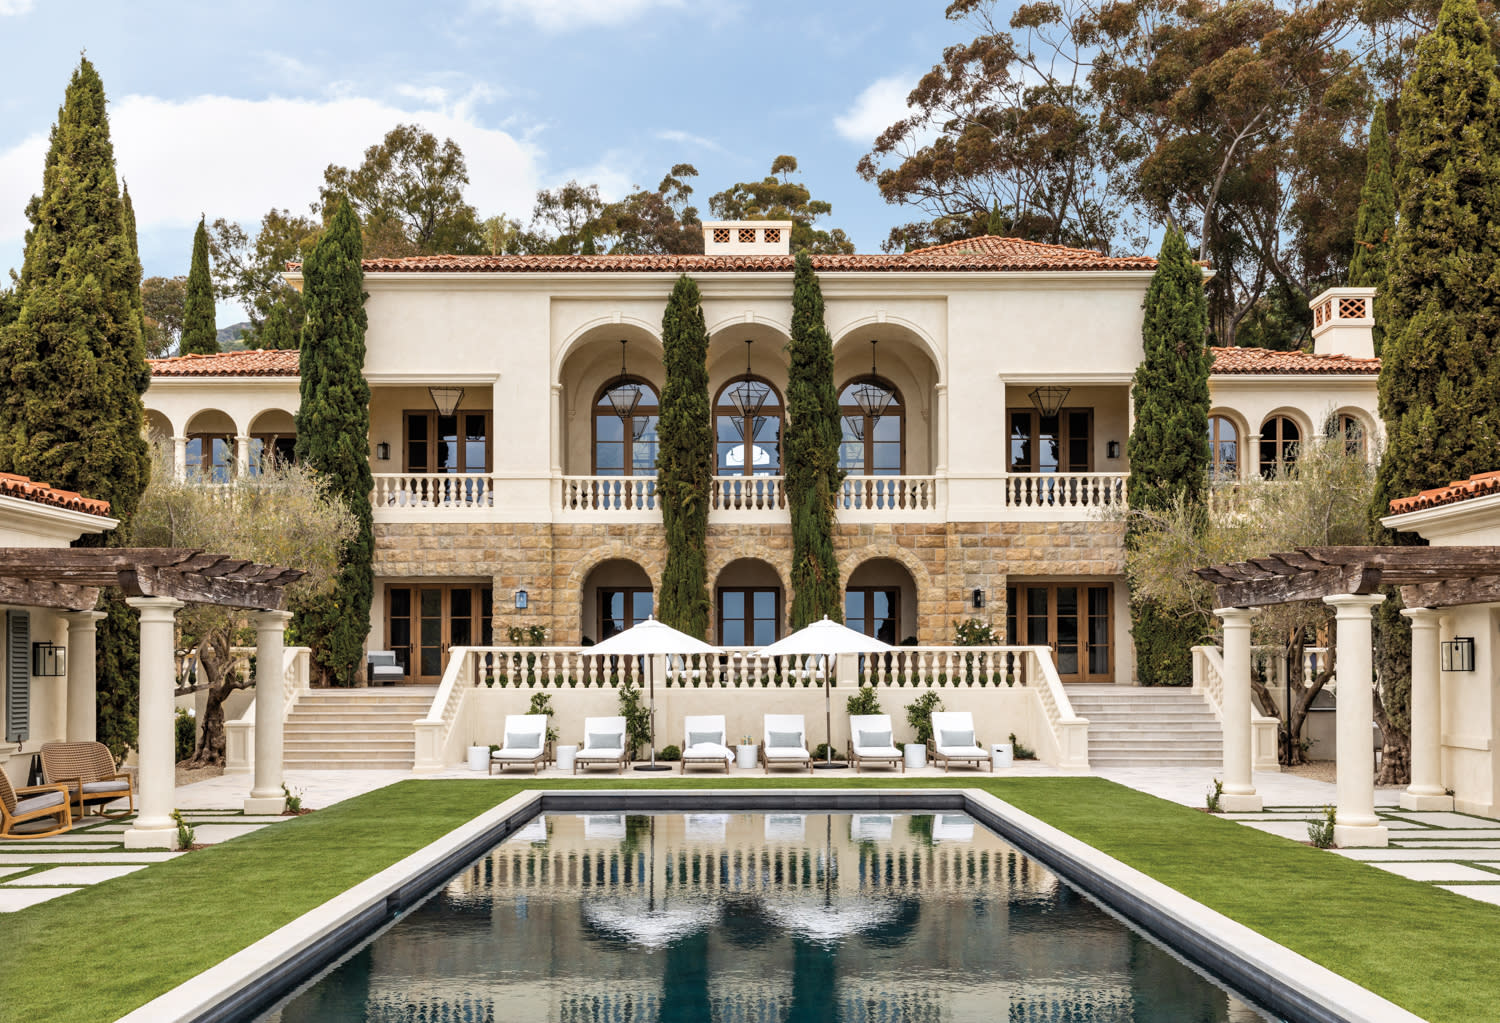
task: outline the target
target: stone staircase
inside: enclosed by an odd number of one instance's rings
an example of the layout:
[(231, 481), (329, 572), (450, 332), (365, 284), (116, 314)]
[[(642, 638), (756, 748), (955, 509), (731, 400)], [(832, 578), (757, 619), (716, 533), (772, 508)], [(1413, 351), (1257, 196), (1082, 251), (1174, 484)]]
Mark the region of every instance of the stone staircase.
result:
[(284, 766), (288, 770), (411, 769), (415, 756), (414, 721), (426, 715), (435, 693), (436, 686), (338, 689), (313, 689), (302, 693), (284, 726)]
[(1222, 728), (1205, 698), (1188, 688), (1068, 684), (1065, 690), (1076, 714), (1089, 720), (1089, 762), (1092, 767), (1221, 767), (1223, 763)]

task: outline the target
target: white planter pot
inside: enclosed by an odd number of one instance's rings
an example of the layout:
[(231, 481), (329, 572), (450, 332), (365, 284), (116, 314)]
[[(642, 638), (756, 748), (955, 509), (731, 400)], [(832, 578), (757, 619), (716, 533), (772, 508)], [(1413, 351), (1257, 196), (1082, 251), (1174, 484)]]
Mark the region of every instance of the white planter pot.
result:
[(736, 766), (740, 769), (752, 769), (757, 766), (758, 758), (758, 744), (753, 743), (748, 745), (742, 744), (736, 746)]
[(996, 770), (1010, 767), (1013, 762), (1013, 747), (1011, 743), (992, 744), (991, 749), (992, 768)]
[(904, 748), (904, 757), (906, 769), (921, 769), (927, 767), (927, 749), (925, 744), (915, 743), (905, 743)]
[(488, 746), (469, 746), (468, 751), (468, 768), (472, 771), (487, 772), (489, 768), (490, 752)]
[(574, 768), (578, 745), (560, 745), (555, 748), (557, 770), (571, 773)]

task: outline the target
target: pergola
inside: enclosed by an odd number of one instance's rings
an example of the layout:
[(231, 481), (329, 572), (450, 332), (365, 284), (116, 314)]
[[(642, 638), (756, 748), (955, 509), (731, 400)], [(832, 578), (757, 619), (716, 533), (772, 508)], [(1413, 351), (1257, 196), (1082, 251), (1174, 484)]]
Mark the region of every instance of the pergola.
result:
[(173, 722), (175, 613), (188, 602), (250, 609), (257, 632), (256, 733), (254, 784), (245, 804), (246, 813), (276, 813), (284, 809), (282, 747), (284, 628), (291, 615), (285, 609), (285, 587), (303, 576), (302, 570), (270, 566), (194, 549), (154, 548), (0, 548), (0, 602), (67, 610), (69, 644), (67, 737), (71, 740), (93, 739), (96, 697), (95, 628), (104, 614), (95, 610), (101, 589), (118, 586), (140, 614), (140, 668), (138, 764), (139, 813), (122, 840), (128, 849), (176, 847), (176, 827), (172, 817), (175, 776)]
[(1374, 812), (1374, 772), (1368, 746), (1373, 707), (1371, 611), (1386, 598), (1376, 590), (1385, 585), (1399, 588), (1412, 629), (1411, 783), (1401, 797), (1402, 807), (1415, 810), (1452, 809), (1452, 799), (1440, 784), (1439, 621), (1443, 607), (1500, 601), (1500, 547), (1345, 547), (1313, 547), (1197, 570), (1198, 575), (1214, 585), (1224, 632), (1224, 699), (1225, 809), (1260, 810), (1261, 801), (1252, 784), (1250, 744), (1251, 619), (1261, 607), (1318, 599), (1335, 608), (1338, 691), (1336, 735), (1338, 801), (1335, 840), (1343, 846), (1386, 846), (1388, 832)]

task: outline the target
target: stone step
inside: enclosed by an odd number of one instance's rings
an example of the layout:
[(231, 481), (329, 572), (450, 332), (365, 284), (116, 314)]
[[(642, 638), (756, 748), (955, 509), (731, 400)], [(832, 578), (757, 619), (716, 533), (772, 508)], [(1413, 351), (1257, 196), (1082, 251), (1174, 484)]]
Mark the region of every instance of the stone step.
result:
[(1101, 742), (1150, 742), (1160, 744), (1183, 742), (1207, 742), (1222, 743), (1222, 737), (1217, 730), (1177, 730), (1167, 731), (1125, 730), (1101, 731), (1090, 728), (1089, 736), (1091, 748)]
[(1144, 759), (1133, 756), (1127, 757), (1096, 757), (1091, 752), (1089, 762), (1092, 769), (1107, 768), (1156, 767), (1204, 767), (1221, 768), (1223, 763), (1222, 758), (1164, 757), (1152, 758), (1149, 762)]
[(323, 770), (334, 771), (341, 771), (365, 769), (370, 770), (410, 770), (413, 765), (413, 759), (391, 760), (366, 758), (359, 762), (348, 762), (337, 760), (315, 759), (293, 761), (289, 758), (286, 762), (286, 767), (301, 771)]
[(283, 733), (286, 740), (317, 741), (334, 745), (347, 745), (375, 740), (412, 742), (414, 737), (411, 729), (369, 729), (356, 731), (329, 727), (311, 727), (288, 724)]
[(420, 713), (412, 714), (363, 714), (303, 713), (295, 710), (287, 720), (288, 726), (292, 723), (306, 723), (327, 726), (346, 726), (354, 728), (365, 728), (400, 727), (409, 729), (414, 721), (421, 720), (425, 715)]
[(394, 756), (402, 754), (414, 756), (415, 745), (411, 737), (404, 740), (376, 740), (333, 746), (321, 740), (287, 739), (283, 745), (287, 754), (296, 753), (324, 756), (347, 753), (351, 755), (383, 755)]
[(1195, 709), (1186, 709), (1168, 712), (1155, 712), (1148, 714), (1119, 711), (1103, 711), (1095, 709), (1081, 708), (1075, 706), (1073, 711), (1078, 715), (1088, 717), (1090, 721), (1111, 722), (1115, 721), (1126, 722), (1183, 722), (1200, 721), (1217, 723), (1217, 719), (1211, 712)]
[(1162, 745), (1143, 744), (1139, 745), (1123, 744), (1095, 744), (1091, 742), (1089, 749), (1090, 760), (1096, 755), (1106, 756), (1113, 755), (1125, 756), (1154, 757), (1202, 756), (1207, 757), (1222, 756), (1223, 751), (1220, 745), (1198, 743)]

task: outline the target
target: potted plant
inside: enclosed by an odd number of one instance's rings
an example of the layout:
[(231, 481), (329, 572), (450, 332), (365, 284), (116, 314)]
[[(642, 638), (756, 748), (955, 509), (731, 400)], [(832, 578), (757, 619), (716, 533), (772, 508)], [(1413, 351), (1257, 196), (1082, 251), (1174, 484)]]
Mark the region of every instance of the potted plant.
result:
[(908, 723), (912, 728), (916, 736), (916, 742), (905, 744), (906, 766), (911, 769), (925, 767), (927, 762), (927, 746), (932, 738), (931, 714), (943, 709), (941, 698), (936, 692), (929, 690), (918, 695), (914, 701), (905, 705)]

